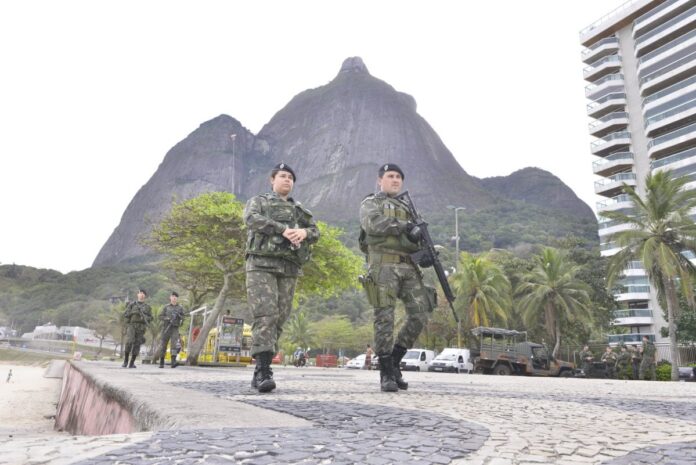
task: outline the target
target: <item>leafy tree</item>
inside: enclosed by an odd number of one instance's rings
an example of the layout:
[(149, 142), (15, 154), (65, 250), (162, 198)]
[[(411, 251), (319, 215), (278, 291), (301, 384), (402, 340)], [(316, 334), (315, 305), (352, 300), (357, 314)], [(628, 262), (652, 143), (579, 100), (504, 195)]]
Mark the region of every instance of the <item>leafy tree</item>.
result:
[(521, 296), (519, 304), (526, 327), (534, 326), (539, 320), (543, 321), (548, 333), (555, 341), (553, 356), (557, 356), (561, 342), (562, 322), (578, 321), (589, 322), (591, 318), (590, 308), (589, 289), (587, 285), (576, 278), (580, 268), (567, 259), (566, 253), (552, 248), (545, 248), (537, 258), (535, 267), (531, 272), (523, 276), (522, 281), (516, 289), (516, 294)]
[(314, 344), (314, 332), (310, 322), (303, 311), (300, 311), (292, 316), (289, 321), (288, 327), (285, 333), (287, 339), (292, 345), (301, 347), (306, 349)]
[(315, 340), (321, 349), (326, 353), (339, 349), (351, 349), (355, 350), (357, 345), (355, 338), (355, 332), (353, 326), (347, 318), (340, 316), (329, 316), (314, 324)]
[(611, 257), (608, 272), (609, 288), (621, 277), (628, 262), (632, 260), (639, 260), (643, 263), (650, 281), (666, 303), (671, 358), (674, 362), (671, 371), (672, 380), (678, 381), (677, 321), (679, 317), (679, 309), (677, 289), (681, 285), (682, 292), (692, 308), (694, 300), (694, 273), (696, 269), (684, 252), (696, 252), (696, 225), (690, 216), (692, 211), (696, 206), (696, 191), (684, 189), (685, 184), (690, 181), (687, 177), (673, 178), (669, 171), (662, 171), (646, 176), (646, 199), (642, 199), (631, 186), (623, 186), (633, 207), (629, 214), (617, 211), (601, 212), (602, 216), (614, 221), (631, 225), (630, 229), (613, 234), (610, 240), (616, 242), (621, 249), (618, 253)]

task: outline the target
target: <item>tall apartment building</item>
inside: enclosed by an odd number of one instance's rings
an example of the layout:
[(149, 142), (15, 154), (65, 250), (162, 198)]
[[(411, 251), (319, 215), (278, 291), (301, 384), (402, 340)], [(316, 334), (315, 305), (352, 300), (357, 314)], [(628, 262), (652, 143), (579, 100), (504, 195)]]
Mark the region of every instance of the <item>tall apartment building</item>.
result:
[[(597, 203), (597, 212), (615, 210), (629, 212), (628, 198), (622, 191), (624, 183), (635, 187), (641, 196), (645, 193), (645, 177), (652, 172), (670, 170), (676, 175), (690, 177), (688, 188), (696, 188), (696, 0), (631, 0), (580, 32), (580, 41), (584, 48), (581, 54), (585, 67), (587, 113), (590, 118), (589, 133), (595, 140), (589, 146), (594, 159), (593, 172), (602, 179), (595, 181), (595, 192), (604, 199)], [(632, 262), (614, 294), (622, 309), (615, 314), (615, 326), (627, 328), (629, 333), (609, 335), (610, 342), (635, 343), (646, 334), (658, 342), (662, 341), (659, 328), (666, 326), (656, 295), (640, 262)], [(628, 225), (605, 220), (600, 217), (599, 232), (602, 256), (617, 254), (619, 248), (608, 239), (612, 233), (628, 229)]]

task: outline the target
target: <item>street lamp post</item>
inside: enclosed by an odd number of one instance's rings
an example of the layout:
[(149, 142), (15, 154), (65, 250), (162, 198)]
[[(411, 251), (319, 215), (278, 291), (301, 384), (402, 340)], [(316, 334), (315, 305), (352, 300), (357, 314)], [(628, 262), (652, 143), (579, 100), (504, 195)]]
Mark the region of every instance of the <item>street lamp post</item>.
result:
[[(459, 241), (458, 216), (458, 210), (464, 210), (467, 208), (459, 206), (449, 205), (446, 207), (449, 209), (453, 209), (455, 213), (455, 246), (456, 250), (455, 259), (455, 272), (457, 267), (459, 259)], [(457, 332), (458, 348), (461, 348), (461, 318), (458, 319), (457, 326)]]

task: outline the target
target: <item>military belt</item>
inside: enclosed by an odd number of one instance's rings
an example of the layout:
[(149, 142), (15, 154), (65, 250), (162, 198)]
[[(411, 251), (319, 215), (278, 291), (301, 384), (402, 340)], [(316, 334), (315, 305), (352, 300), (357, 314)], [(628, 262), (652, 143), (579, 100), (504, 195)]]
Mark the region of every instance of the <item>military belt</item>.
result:
[(379, 253), (370, 253), (368, 256), (368, 262), (370, 265), (377, 264), (393, 264), (404, 263), (413, 264), (410, 256), (406, 255), (393, 254)]

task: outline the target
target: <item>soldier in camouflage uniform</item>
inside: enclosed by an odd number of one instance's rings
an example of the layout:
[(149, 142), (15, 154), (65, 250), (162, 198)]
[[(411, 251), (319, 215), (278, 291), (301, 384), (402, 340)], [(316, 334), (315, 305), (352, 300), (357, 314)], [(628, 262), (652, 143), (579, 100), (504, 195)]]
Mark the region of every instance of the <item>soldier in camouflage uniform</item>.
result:
[(655, 360), (656, 348), (652, 341), (649, 340), (648, 336), (643, 336), (642, 347), (642, 358), (639, 372), (641, 380), (645, 380), (648, 371), (650, 375), (650, 380), (656, 381), (656, 365)]
[(247, 202), (244, 212), (244, 220), (248, 230), (246, 254), (246, 280), (248, 301), (253, 317), (251, 354), (257, 362), (251, 385), (261, 392), (268, 392), (276, 388), (271, 367), (272, 358), (277, 351), (283, 325), (290, 315), (296, 282), (302, 267), (310, 258), (310, 245), (319, 239), (319, 231), (309, 211), (289, 196), (296, 179), (294, 171), (285, 163), (280, 163), (271, 171), (272, 192), (255, 196)]
[(636, 380), (640, 379), (639, 372), (640, 372), (641, 354), (639, 350), (637, 345), (633, 345), (631, 348), (631, 361), (632, 367), (633, 379)]
[(620, 379), (625, 379), (626, 375), (626, 371), (631, 361), (631, 355), (628, 351), (626, 346), (622, 345), (616, 364), (617, 378)]
[[(434, 289), (424, 286), (421, 271), (409, 255), (420, 250), (421, 231), (414, 223), (407, 205), (401, 200), (396, 198), (402, 188), (404, 177), (403, 171), (396, 164), (384, 164), (378, 170), (378, 181), (380, 192), (366, 197), (362, 202), (360, 209), (361, 235), (361, 249), (367, 254), (368, 270), (367, 276), (361, 279), (369, 301), (374, 310), (374, 325), (375, 353), (379, 357), (381, 390), (389, 392), (408, 389), (408, 384), (402, 377), (399, 365), (408, 348), (415, 342), (426, 323), (435, 305)], [(394, 310), (398, 298), (405, 304), (407, 319), (394, 341)]]
[(140, 351), (140, 347), (145, 341), (145, 335), (148, 325), (152, 320), (151, 307), (145, 301), (147, 294), (146, 290), (140, 289), (137, 295), (137, 301), (128, 304), (124, 313), (124, 321), (126, 325), (126, 332), (125, 351), (123, 367), (136, 368), (134, 362)]
[(589, 377), (592, 366), (592, 363), (594, 359), (593, 354), (590, 349), (588, 345), (584, 345), (583, 350), (579, 354), (579, 358), (582, 364), (582, 369), (585, 375), (585, 377)]
[(178, 365), (176, 359), (178, 355), (177, 344), (180, 338), (179, 328), (183, 322), (185, 315), (183, 307), (178, 304), (178, 293), (172, 292), (170, 296), (170, 303), (163, 308), (159, 315), (159, 319), (161, 323), (160, 345), (158, 353), (160, 357), (155, 357), (155, 359), (159, 358), (159, 367), (164, 368), (164, 360), (167, 344), (170, 343), (171, 368), (176, 368)]
[(601, 359), (605, 364), (605, 376), (610, 379), (615, 378), (615, 367), (617, 359), (616, 355), (613, 351), (611, 346), (607, 346), (604, 353), (602, 355)]

